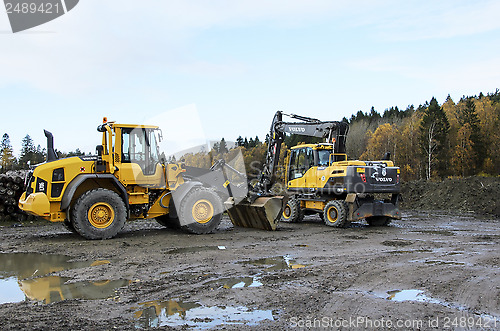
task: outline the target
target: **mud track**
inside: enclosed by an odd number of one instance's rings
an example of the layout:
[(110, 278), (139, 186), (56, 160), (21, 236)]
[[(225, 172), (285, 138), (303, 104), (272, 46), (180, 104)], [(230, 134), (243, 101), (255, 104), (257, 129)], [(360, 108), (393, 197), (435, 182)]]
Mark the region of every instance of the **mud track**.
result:
[(390, 326), (394, 329), (500, 329), (499, 220), (492, 218), (478, 218), (471, 214), (451, 214), (447, 212), (409, 212), (399, 221), (394, 221), (389, 227), (369, 227), (363, 223), (355, 223), (348, 229), (334, 229), (324, 226), (316, 216), (306, 217), (305, 222), (298, 224), (280, 223), (278, 232), (234, 228), (226, 217), (216, 233), (209, 235), (192, 235), (162, 228), (154, 221), (129, 222), (122, 233), (112, 240), (88, 241), (67, 231), (62, 225), (46, 223), (35, 225), (26, 222), (21, 228), (8, 223), (1, 227), (0, 258), (0, 286), (23, 287), (25, 297), (14, 301), (5, 290), (1, 297), (6, 303), (0, 305), (0, 330), (37, 329), (115, 329), (184, 328), (202, 328), (253, 329), (258, 330), (321, 326), (345, 329), (381, 329)]

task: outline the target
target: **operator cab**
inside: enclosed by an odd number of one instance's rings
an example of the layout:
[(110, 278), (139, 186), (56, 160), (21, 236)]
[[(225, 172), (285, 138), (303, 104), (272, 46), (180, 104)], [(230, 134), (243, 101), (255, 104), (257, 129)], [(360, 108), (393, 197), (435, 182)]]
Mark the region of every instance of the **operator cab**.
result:
[(302, 177), (310, 168), (315, 167), (323, 168), (331, 166), (335, 162), (347, 161), (347, 155), (343, 153), (333, 153), (333, 144), (304, 144), (292, 148), (290, 153), (288, 173), (288, 181)]
[(102, 145), (97, 146), (98, 155), (96, 165), (96, 170), (98, 171), (114, 173), (117, 178), (125, 185), (140, 185), (157, 187), (161, 187), (165, 185), (163, 168), (158, 144), (161, 140), (161, 131), (157, 126), (149, 125), (119, 124), (112, 122), (108, 122), (104, 118), (104, 123), (98, 127), (98, 131), (103, 133)]

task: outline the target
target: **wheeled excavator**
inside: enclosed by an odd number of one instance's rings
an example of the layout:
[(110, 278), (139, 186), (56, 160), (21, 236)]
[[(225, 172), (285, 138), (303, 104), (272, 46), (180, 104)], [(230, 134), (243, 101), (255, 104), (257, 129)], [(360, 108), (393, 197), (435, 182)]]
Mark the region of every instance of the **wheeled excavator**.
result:
[[(395, 166), (386, 154), (382, 160), (372, 161), (348, 160), (346, 152), (346, 140), (349, 127), (348, 123), (336, 121), (321, 121), (317, 119), (293, 114), (287, 116), (298, 121), (294, 122), (283, 122), (284, 113), (277, 111), (273, 119), (270, 131), (266, 161), (257, 183), (249, 189), (247, 203), (231, 204), (231, 198), (226, 203), (229, 215), (235, 224), (251, 226), (256, 218), (256, 207), (252, 202), (256, 197), (271, 196), (270, 189), (277, 181), (275, 174), (278, 166), (281, 146), (287, 134), (323, 138), (325, 142), (313, 144), (302, 144), (292, 147), (288, 154), (284, 181), (285, 187), (285, 195), (284, 204), (280, 221), (300, 222), (306, 214), (318, 214), (326, 225), (334, 227), (345, 227), (352, 221), (366, 219), (369, 225), (377, 226), (388, 225), (392, 219), (401, 219), (401, 214), (398, 207), (400, 196), (400, 168)], [(272, 228), (276, 229), (276, 224), (272, 224)]]

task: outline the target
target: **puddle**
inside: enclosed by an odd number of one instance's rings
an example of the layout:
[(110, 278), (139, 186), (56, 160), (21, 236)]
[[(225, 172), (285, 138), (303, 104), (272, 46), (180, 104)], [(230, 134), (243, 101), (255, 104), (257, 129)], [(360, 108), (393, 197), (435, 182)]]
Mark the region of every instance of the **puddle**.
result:
[[(467, 264), (464, 262), (451, 261), (439, 260), (428, 260), (424, 261), (425, 264), (434, 265), (456, 265), (463, 266)], [(416, 262), (422, 262), (420, 261), (415, 261)], [(410, 261), (410, 262), (414, 262), (414, 261)]]
[(269, 266), (264, 270), (273, 271), (285, 269), (297, 269), (306, 267), (308, 265), (301, 264), (292, 259), (288, 254), (284, 256), (272, 257), (240, 262), (240, 263), (256, 265), (257, 266)]
[(107, 280), (95, 282), (83, 281), (65, 284), (72, 278), (53, 276), (38, 278), (19, 281), (19, 287), (25, 295), (27, 299), (39, 301), (47, 304), (60, 301), (72, 299), (83, 299), (90, 300), (115, 298), (117, 295), (117, 289), (130, 284), (130, 280)]
[(100, 260), (91, 262), (87, 261), (78, 261), (70, 262), (73, 258), (65, 255), (30, 253), (0, 253), (0, 279), (11, 277), (16, 277), (19, 279), (41, 276), (55, 272), (73, 269), (93, 266), (105, 264), (109, 264), (111, 262), (107, 260)]
[(367, 239), (369, 238), (365, 236), (353, 235), (347, 235), (342, 237), (345, 237), (343, 238), (350, 239), (359, 240), (363, 239)]
[(224, 246), (202, 246), (200, 247), (191, 247), (177, 248), (169, 250), (165, 253), (170, 254), (175, 254), (192, 253), (204, 251), (220, 250), (224, 250), (227, 248)]
[(266, 320), (275, 320), (271, 310), (252, 310), (246, 307), (241, 306), (237, 307), (217, 306), (204, 306), (195, 302), (186, 302), (170, 300), (168, 301), (152, 301), (140, 303), (144, 308), (134, 312), (134, 318), (138, 321), (134, 324), (136, 328), (145, 329), (156, 327), (168, 326), (172, 327), (179, 326), (185, 326), (197, 329), (206, 329), (224, 325), (256, 325), (260, 322)]
[(12, 303), (24, 301), (26, 297), (23, 291), (19, 287), (17, 278), (13, 277), (10, 277), (5, 279), (0, 279), (0, 304), (8, 303)]
[(393, 254), (403, 254), (420, 253), (425, 253), (434, 252), (434, 250), (430, 249), (418, 249), (414, 250), (400, 250), (390, 251), (386, 253)]
[(436, 303), (441, 304), (441, 301), (431, 298), (425, 295), (423, 290), (417, 290), (411, 289), (413, 290), (396, 290), (388, 291), (387, 294), (389, 296), (382, 296), (389, 300), (398, 302), (407, 301), (412, 301), (421, 302)]
[(391, 246), (395, 247), (400, 246), (407, 246), (413, 244), (413, 242), (408, 240), (399, 239), (396, 239), (392, 240), (388, 240), (380, 243), (385, 246)]
[(216, 284), (223, 288), (228, 289), (241, 288), (254, 287), (258, 287), (263, 286), (263, 283), (259, 281), (259, 278), (255, 277), (238, 277), (234, 278), (225, 278), (213, 281), (207, 282), (211, 284)]
[(382, 294), (369, 291), (368, 293), (384, 299), (396, 302), (401, 302), (408, 301), (429, 303), (438, 304), (442, 306), (460, 311), (471, 313), (475, 316), (480, 316), (489, 320), (498, 320), (498, 317), (480, 312), (475, 311), (468, 307), (463, 306), (456, 303), (451, 303), (438, 299), (427, 296), (423, 290), (411, 289), (409, 290), (394, 290), (388, 291)]
[(70, 299), (103, 299), (116, 297), (116, 289), (129, 284), (129, 280), (107, 280), (96, 282), (78, 282), (65, 284), (72, 278), (46, 275), (60, 271), (109, 264), (110, 260), (84, 261), (77, 261), (71, 262), (72, 257), (61, 255), (53, 255), (34, 253), (0, 253), (0, 304), (19, 302), (25, 300), (34, 300), (47, 303)]
[(410, 231), (424, 234), (431, 234), (447, 236), (455, 236), (455, 232), (454, 234), (452, 231), (446, 230), (420, 230), (416, 231)]

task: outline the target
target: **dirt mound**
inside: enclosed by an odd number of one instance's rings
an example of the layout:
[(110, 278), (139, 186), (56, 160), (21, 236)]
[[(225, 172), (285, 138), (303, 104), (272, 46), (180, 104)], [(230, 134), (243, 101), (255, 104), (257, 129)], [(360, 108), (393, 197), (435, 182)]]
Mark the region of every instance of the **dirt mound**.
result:
[(404, 209), (412, 209), (416, 210), (421, 209), (427, 210), (431, 209), (438, 210), (472, 211), (481, 214), (491, 214), (500, 217), (500, 177), (468, 177), (470, 178), (448, 179), (438, 182), (428, 181), (422, 180), (403, 183), (402, 187), (403, 201), (400, 206)]

